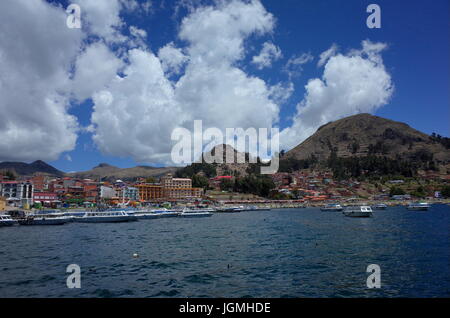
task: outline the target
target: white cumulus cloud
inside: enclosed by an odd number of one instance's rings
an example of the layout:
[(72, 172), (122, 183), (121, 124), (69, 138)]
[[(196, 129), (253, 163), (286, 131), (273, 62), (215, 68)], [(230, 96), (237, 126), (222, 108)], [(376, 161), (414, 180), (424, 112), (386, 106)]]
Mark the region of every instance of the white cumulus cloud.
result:
[(382, 61), (381, 52), (387, 46), (382, 43), (373, 43), (369, 41), (363, 41), (361, 50), (353, 50), (347, 55), (338, 54), (329, 58), (324, 68), (324, 72), (321, 79), (317, 78), (309, 80), (305, 87), (306, 91), (305, 97), (297, 106), (297, 112), (294, 118), (292, 126), (282, 131), (281, 138), (284, 149), (289, 149), (302, 141), (315, 132), (317, 128), (326, 123), (343, 117), (365, 112), (373, 112), (380, 107), (387, 104), (394, 90), (390, 75), (386, 70)]
[(68, 114), (69, 101), (67, 91), (70, 80), (70, 68), (79, 49), (83, 36), (80, 30), (66, 28), (66, 14), (63, 9), (41, 1), (0, 1), (0, 74), (0, 160), (18, 160), (29, 161), (38, 159), (49, 160), (57, 159), (61, 152), (72, 150), (76, 143), (78, 125), (75, 117)]

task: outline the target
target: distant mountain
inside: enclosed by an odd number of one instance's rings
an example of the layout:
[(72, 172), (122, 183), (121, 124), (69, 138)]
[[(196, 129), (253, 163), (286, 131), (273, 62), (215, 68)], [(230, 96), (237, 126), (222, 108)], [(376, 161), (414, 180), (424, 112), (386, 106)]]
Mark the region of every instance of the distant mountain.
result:
[(369, 154), (384, 156), (391, 158), (412, 159), (421, 154), (428, 153), (432, 155), (434, 160), (442, 164), (448, 163), (450, 159), (450, 150), (442, 144), (428, 135), (412, 128), (407, 124), (368, 114), (360, 114), (348, 117), (323, 125), (311, 136), (303, 142), (287, 152), (285, 158), (293, 157), (297, 159), (305, 159), (309, 158), (313, 155), (319, 160), (326, 160), (330, 155), (332, 151), (335, 151), (338, 157), (344, 157), (365, 156)]
[(159, 177), (162, 175), (169, 173), (174, 173), (177, 168), (175, 167), (164, 167), (138, 166), (131, 168), (120, 168), (110, 165), (106, 163), (102, 163), (88, 171), (76, 172), (69, 173), (66, 175), (78, 178), (86, 178), (98, 180), (103, 180), (114, 181), (118, 179), (125, 180), (132, 180), (139, 177), (147, 178), (150, 177)]
[[(221, 144), (215, 146), (209, 151), (202, 154), (202, 161), (197, 163), (193, 163), (185, 167), (178, 169), (176, 173), (177, 177), (191, 177), (196, 174), (201, 174), (210, 177), (225, 175), (229, 175), (239, 177), (244, 177), (259, 170), (261, 163), (258, 159), (253, 157), (248, 153), (239, 152), (231, 146), (227, 144)], [(222, 163), (206, 163), (210, 160), (204, 160), (209, 156), (211, 161), (216, 158), (218, 150), (222, 152)], [(238, 163), (238, 158), (245, 158), (244, 163)], [(230, 163), (227, 163), (227, 158), (233, 158)], [(251, 157), (254, 162), (256, 163), (249, 163)]]
[(53, 176), (63, 176), (64, 174), (63, 172), (58, 170), (50, 165), (40, 160), (38, 160), (29, 164), (22, 162), (0, 162), (0, 171), (10, 171), (17, 175), (21, 176), (26, 175), (45, 174)]

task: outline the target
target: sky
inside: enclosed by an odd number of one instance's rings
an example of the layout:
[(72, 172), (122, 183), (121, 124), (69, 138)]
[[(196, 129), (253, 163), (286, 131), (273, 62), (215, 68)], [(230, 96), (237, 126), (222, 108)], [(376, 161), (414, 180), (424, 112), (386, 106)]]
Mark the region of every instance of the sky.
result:
[[(120, 167), (173, 165), (171, 152), (176, 142), (170, 138), (175, 129), (182, 127), (192, 132), (194, 120), (202, 120), (203, 128), (216, 128), (225, 133), (225, 128), (279, 128), (280, 148), (290, 149), (304, 140), (325, 123), (362, 112), (404, 122), (423, 132), (449, 136), (449, 2), (445, 0), (424, 1), (380, 0), (320, 0), (261, 0), (197, 1), (79, 0), (65, 1), (19, 0), (0, 2), (0, 161), (25, 161), (43, 160), (64, 172), (87, 170), (103, 162)], [(66, 7), (77, 3), (81, 12), (81, 28), (68, 28)], [(370, 13), (366, 9), (372, 2), (380, 7), (381, 28), (368, 28), (366, 21)]]

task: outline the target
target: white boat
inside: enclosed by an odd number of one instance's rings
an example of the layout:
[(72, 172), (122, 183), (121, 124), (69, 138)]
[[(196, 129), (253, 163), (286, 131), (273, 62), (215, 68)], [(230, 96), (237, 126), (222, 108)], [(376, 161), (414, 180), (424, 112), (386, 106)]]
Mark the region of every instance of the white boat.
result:
[(371, 217), (373, 213), (371, 207), (369, 206), (349, 206), (344, 209), (343, 213), (345, 216), (354, 217)]
[(75, 219), (76, 222), (89, 223), (110, 223), (123, 222), (136, 221), (137, 217), (129, 214), (124, 211), (105, 211), (101, 212), (87, 212), (81, 217)]
[(211, 212), (205, 209), (183, 209), (183, 210), (180, 214), (181, 217), (208, 217), (213, 215)]
[(374, 207), (372, 208), (379, 210), (383, 210), (387, 209), (388, 206), (385, 204), (382, 203), (374, 205)]
[(165, 208), (161, 209), (158, 209), (150, 210), (150, 212), (155, 214), (160, 218), (172, 217), (176, 217), (180, 215), (181, 211), (175, 210), (169, 210)]
[(161, 217), (156, 213), (149, 211), (137, 211), (139, 212), (134, 212), (133, 215), (134, 216), (138, 219), (153, 219)]
[(36, 214), (30, 214), (23, 218), (17, 220), (20, 225), (62, 225), (72, 221), (72, 217), (64, 215), (64, 213), (49, 213), (47, 214), (40, 213)]
[(342, 211), (343, 209), (343, 207), (339, 204), (328, 204), (326, 205), (322, 207), (321, 206), (321, 211)]
[(10, 215), (5, 214), (1, 214), (0, 217), (0, 227), (7, 226), (11, 226), (17, 223), (16, 221), (12, 219)]
[(408, 210), (412, 210), (425, 211), (429, 209), (430, 205), (428, 203), (424, 202), (416, 202), (414, 203), (410, 203), (407, 207)]
[(224, 206), (216, 208), (216, 212), (229, 213), (236, 213), (244, 211), (249, 209), (245, 209), (243, 206), (236, 207), (238, 206)]

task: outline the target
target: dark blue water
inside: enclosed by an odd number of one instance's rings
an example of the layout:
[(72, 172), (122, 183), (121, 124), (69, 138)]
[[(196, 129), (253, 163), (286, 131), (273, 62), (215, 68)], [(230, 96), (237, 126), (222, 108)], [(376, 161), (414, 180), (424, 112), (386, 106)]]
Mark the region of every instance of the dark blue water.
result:
[[(188, 219), (184, 218), (159, 219), (119, 224), (91, 224), (73, 223), (61, 226), (40, 226), (0, 228), (0, 297), (450, 297), (450, 206), (435, 205), (427, 212), (411, 212), (402, 207), (392, 208), (385, 211), (376, 211), (373, 218), (365, 219), (344, 217), (341, 213), (321, 212), (317, 209), (292, 209), (250, 212), (235, 214), (216, 214), (209, 218)], [(77, 263), (81, 268), (81, 289), (67, 289), (66, 284), (66, 266)], [(378, 264), (381, 268), (381, 289), (368, 289), (366, 284), (368, 264)], [(138, 252), (138, 259), (132, 256)]]

